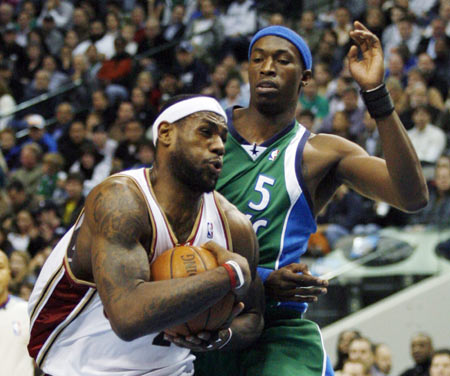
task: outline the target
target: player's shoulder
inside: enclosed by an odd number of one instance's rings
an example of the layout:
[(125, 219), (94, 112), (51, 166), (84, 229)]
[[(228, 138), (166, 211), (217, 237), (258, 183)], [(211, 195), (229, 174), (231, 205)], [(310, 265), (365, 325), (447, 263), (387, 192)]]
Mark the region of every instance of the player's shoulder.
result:
[(139, 213), (143, 214), (147, 207), (143, 194), (134, 180), (127, 176), (121, 175), (112, 175), (95, 187), (88, 195), (85, 204), (85, 211), (88, 216), (95, 216), (99, 214), (113, 213), (126, 215), (128, 213)]
[(347, 139), (343, 137), (331, 134), (321, 133), (316, 134), (311, 132), (306, 144), (306, 149), (312, 151), (316, 151), (322, 155), (331, 155), (344, 156), (349, 154), (360, 153), (364, 154), (364, 149), (354, 142)]

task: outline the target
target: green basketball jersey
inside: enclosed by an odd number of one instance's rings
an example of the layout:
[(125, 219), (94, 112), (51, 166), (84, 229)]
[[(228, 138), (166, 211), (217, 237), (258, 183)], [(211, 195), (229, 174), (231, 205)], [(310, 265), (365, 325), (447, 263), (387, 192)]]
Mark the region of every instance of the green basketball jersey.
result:
[(224, 166), (216, 188), (221, 193), (242, 212), (250, 218), (259, 241), (260, 251), (260, 262), (258, 271), (264, 281), (267, 277), (271, 270), (299, 261), (301, 256), (306, 250), (310, 234), (316, 231), (316, 225), (312, 210), (310, 197), (304, 187), (301, 169), (301, 163), (303, 150), (310, 133), (306, 128), (294, 121), (282, 131), (271, 139), (260, 145), (251, 145), (238, 134), (232, 123), (232, 112), (228, 111), (228, 126), (229, 132), (226, 143), (226, 150), (224, 158)]

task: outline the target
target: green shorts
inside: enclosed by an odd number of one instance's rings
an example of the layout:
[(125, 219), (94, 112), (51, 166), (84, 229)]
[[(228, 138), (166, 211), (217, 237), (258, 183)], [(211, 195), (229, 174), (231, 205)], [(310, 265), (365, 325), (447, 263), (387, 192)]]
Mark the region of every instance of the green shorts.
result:
[(218, 351), (209, 353), (195, 354), (198, 358), (194, 363), (196, 376), (301, 376), (313, 376), (334, 375), (324, 348), (321, 334), (318, 325), (311, 321), (300, 318), (298, 312), (291, 310), (275, 308), (277, 309), (269, 309), (265, 316), (265, 328), (259, 340), (249, 348), (241, 351)]

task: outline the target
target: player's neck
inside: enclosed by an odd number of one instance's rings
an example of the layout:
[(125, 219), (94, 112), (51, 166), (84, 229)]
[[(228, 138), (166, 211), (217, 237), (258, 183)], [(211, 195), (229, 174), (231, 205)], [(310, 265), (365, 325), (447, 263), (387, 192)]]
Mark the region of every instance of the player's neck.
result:
[(295, 109), (271, 116), (271, 115), (264, 114), (258, 111), (256, 107), (251, 106), (244, 109), (238, 109), (233, 112), (233, 123), (236, 130), (244, 139), (251, 143), (260, 144), (268, 140), (281, 131), (293, 121), (295, 114)]
[(166, 215), (170, 220), (171, 224), (175, 225), (180, 222), (194, 222), (201, 205), (202, 196), (202, 192), (194, 192), (168, 172), (164, 168), (164, 171), (153, 168), (151, 171), (150, 176), (151, 184), (157, 200), (160, 206)]

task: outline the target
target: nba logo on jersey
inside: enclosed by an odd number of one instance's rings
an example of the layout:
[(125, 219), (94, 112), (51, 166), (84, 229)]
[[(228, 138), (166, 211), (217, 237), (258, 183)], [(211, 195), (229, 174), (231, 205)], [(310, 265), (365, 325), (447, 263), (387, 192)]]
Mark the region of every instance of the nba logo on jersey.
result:
[(273, 150), (270, 154), (268, 158), (268, 160), (273, 161), (276, 159), (279, 153), (279, 151), (280, 150), (277, 149)]
[(14, 335), (19, 336), (21, 335), (22, 331), (21, 329), (21, 325), (19, 321), (13, 321), (12, 323), (12, 327)]
[(207, 238), (212, 239), (213, 237), (213, 223), (211, 222), (207, 222)]

